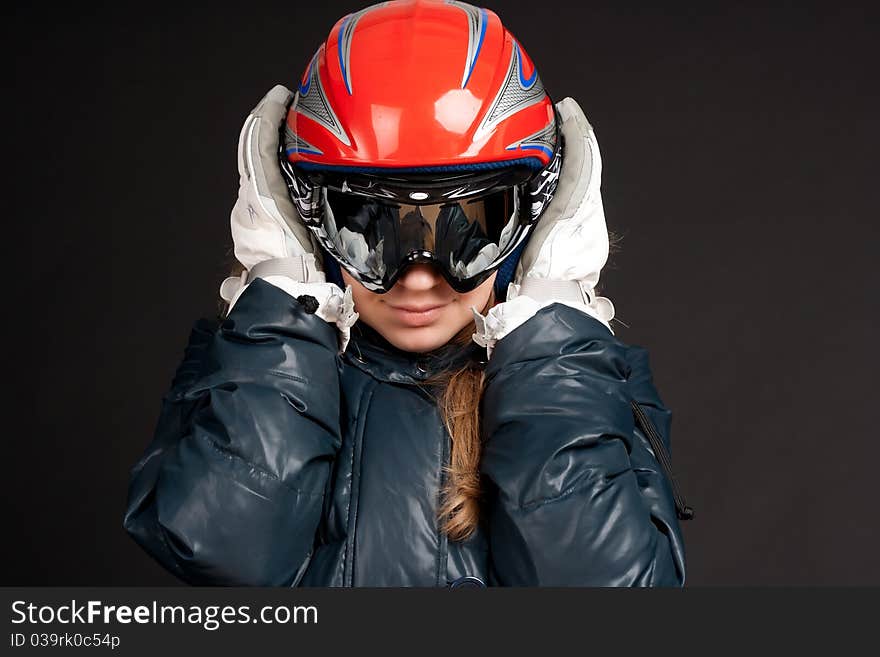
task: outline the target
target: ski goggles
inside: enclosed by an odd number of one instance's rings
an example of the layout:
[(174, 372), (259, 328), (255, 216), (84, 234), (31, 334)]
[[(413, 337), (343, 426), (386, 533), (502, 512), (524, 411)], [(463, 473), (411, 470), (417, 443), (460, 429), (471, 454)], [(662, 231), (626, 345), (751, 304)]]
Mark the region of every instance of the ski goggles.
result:
[(418, 263), (433, 264), (453, 289), (461, 293), (469, 292), (484, 282), (527, 237), (555, 191), (562, 159), (561, 140), (559, 144), (549, 164), (541, 169), (531, 168), (528, 157), (489, 171), (433, 171), (403, 172), (391, 170), (353, 170), (306, 167), (301, 163), (293, 167), (281, 153), (279, 162), (291, 196), (304, 221), (327, 251), (360, 283), (373, 292), (386, 293), (409, 267)]

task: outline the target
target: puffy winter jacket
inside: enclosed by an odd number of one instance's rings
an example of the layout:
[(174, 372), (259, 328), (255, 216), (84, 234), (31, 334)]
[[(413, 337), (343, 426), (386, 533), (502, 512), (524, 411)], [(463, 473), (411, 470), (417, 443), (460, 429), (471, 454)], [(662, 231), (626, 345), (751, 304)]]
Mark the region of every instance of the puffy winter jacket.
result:
[(140, 545), (180, 578), (194, 584), (313, 586), (444, 586), (476, 581), (491, 585), (591, 586), (681, 586), (685, 578), (684, 550), (671, 487), (643, 433), (635, 425), (630, 400), (638, 400), (668, 446), (670, 418), (652, 383), (645, 349), (624, 345), (597, 320), (564, 304), (549, 305), (498, 342), (485, 369), (487, 384), (481, 406), (484, 447), (481, 471), (488, 498), (481, 528), (466, 542), (450, 541), (439, 529), (436, 513), (451, 445), (432, 392), (421, 383), (438, 369), (486, 360), (483, 347), (416, 355), (398, 350), (360, 321), (344, 354), (338, 354), (336, 330), (282, 290), (257, 278), (223, 321), (198, 320), (163, 406), (155, 438), (133, 469), (124, 526)]

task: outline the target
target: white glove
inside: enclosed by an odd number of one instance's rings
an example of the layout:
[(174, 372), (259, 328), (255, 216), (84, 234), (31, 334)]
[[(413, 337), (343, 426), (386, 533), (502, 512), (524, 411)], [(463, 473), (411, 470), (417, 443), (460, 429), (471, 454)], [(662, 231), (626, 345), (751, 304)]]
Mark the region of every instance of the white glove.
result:
[(553, 198), (538, 222), (521, 256), (513, 282), (508, 285), (507, 301), (494, 306), (484, 317), (473, 307), (476, 327), (474, 341), (487, 348), (489, 358), (496, 342), (511, 332), (544, 307), (557, 302), (579, 309), (600, 321), (614, 334), (609, 324), (615, 313), (613, 302), (594, 293), (602, 267), (607, 262), (609, 243), (600, 191), (601, 173), (601, 156), (593, 130), (580, 107), (572, 98), (566, 98), (555, 104), (560, 117), (565, 148), (558, 184)]
[(315, 298), (319, 304), (315, 314), (339, 328), (340, 350), (344, 351), (349, 341), (351, 327), (360, 316), (354, 310), (351, 285), (344, 292), (335, 284), (327, 282), (316, 255), (319, 250), (310, 230), (303, 224), (290, 198), (278, 164), (279, 135), (292, 93), (282, 85), (276, 85), (260, 102), (244, 122), (238, 145), (239, 194), (231, 214), (231, 229), (236, 257), (246, 269), (240, 276), (225, 279), (220, 288), (220, 296), (229, 303), (230, 312), (251, 279), (259, 277), (296, 297), (307, 295)]

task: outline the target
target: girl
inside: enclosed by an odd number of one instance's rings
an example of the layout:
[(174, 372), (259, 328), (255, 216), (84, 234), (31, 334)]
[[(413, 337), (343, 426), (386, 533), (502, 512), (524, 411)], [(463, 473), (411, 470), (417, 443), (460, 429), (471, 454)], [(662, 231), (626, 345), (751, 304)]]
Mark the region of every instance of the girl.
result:
[(124, 525), (138, 543), (180, 578), (195, 584), (314, 586), (462, 586), (466, 585), (683, 586), (684, 550), (677, 515), (685, 512), (664, 469), (671, 417), (654, 389), (645, 350), (620, 343), (611, 331), (612, 303), (594, 292), (609, 246), (599, 188), (601, 161), (592, 128), (572, 98), (552, 104), (528, 55), (492, 12), (459, 2), (415, 1), (380, 4), (340, 19), (310, 62), (295, 94), (276, 86), (246, 119), (239, 143), (240, 191), (231, 222), (236, 257), (245, 269), (220, 287), (228, 306), (217, 322), (198, 321), (163, 407), (153, 443), (133, 470)]

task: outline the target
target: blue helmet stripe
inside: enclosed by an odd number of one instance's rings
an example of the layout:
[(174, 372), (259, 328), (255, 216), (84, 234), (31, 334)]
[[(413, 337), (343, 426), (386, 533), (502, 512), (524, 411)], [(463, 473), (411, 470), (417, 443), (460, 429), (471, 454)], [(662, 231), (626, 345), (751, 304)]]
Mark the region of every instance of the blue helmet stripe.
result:
[(321, 151), (305, 148), (291, 148), (285, 150), (285, 155), (289, 156), (294, 153), (301, 153), (315, 155), (324, 155)]
[(346, 69), (343, 51), (343, 45), (345, 29), (347, 24), (351, 19), (353, 15), (349, 15), (344, 20), (339, 30), (337, 41), (337, 47), (338, 57), (344, 81), (350, 96), (352, 92), (347, 69)]
[(480, 20), (481, 26), (479, 38), (474, 56), (472, 60), (465, 80), (462, 88), (466, 87), (468, 82), (475, 67), (476, 62), (479, 56), (486, 31), (488, 17), (485, 9), (480, 8)]
[(524, 144), (520, 146), (520, 150), (539, 150), (545, 153), (549, 157), (553, 158), (553, 151), (549, 148), (545, 146), (536, 144)]
[(300, 83), (299, 90), (302, 95), (308, 95), (311, 85), (313, 68), (315, 63), (316, 55), (315, 55), (310, 62), (305, 84)]
[(520, 83), (524, 89), (529, 89), (534, 83), (537, 77), (537, 67), (533, 67), (533, 72), (530, 78), (526, 79), (523, 76), (523, 58), (518, 43), (514, 42), (517, 53), (517, 61), (519, 80)]

